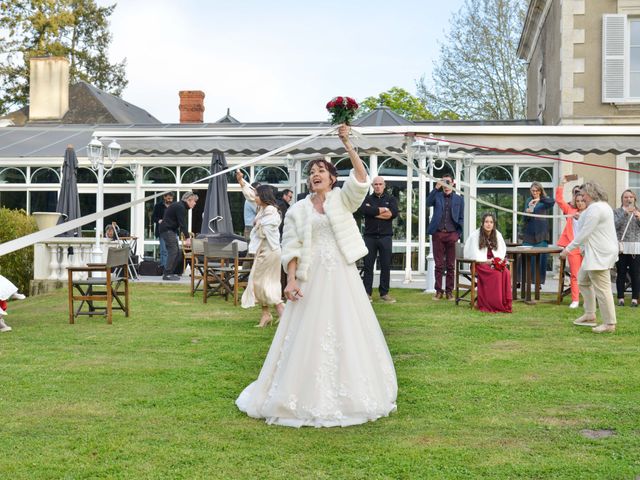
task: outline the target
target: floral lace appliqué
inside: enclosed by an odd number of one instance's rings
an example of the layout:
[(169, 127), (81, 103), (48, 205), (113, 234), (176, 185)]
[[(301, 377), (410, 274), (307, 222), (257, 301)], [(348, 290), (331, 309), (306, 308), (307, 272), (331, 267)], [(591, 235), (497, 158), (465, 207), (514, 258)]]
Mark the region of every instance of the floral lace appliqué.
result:
[(339, 251), (327, 216), (318, 212), (314, 208), (312, 218), (312, 253), (313, 257), (319, 257), (320, 263), (326, 270), (330, 271), (334, 270), (337, 264), (338, 260)]

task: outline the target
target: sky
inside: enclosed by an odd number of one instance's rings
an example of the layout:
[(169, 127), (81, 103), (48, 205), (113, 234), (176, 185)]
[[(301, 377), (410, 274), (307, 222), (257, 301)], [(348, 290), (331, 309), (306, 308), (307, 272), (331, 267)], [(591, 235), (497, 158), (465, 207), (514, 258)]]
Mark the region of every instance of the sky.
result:
[[(309, 1), (271, 0), (200, 1), (192, 0), (119, 0), (111, 19), (112, 44), (108, 54), (112, 62), (127, 59), (127, 76), (129, 83), (122, 96), (127, 101), (146, 110), (161, 121), (170, 123), (179, 121), (179, 90), (201, 90), (205, 92), (204, 122), (213, 122), (224, 116), (229, 107), (232, 116), (243, 122), (280, 121), (322, 121), (329, 118), (324, 106), (333, 96), (344, 95), (361, 100), (397, 86), (416, 94), (416, 82), (420, 77), (431, 78), (432, 63), (439, 57), (439, 41), (443, 42), (452, 15), (462, 7), (464, 0), (400, 0), (395, 2), (376, 0)], [(100, 4), (113, 4), (113, 1), (99, 0)]]

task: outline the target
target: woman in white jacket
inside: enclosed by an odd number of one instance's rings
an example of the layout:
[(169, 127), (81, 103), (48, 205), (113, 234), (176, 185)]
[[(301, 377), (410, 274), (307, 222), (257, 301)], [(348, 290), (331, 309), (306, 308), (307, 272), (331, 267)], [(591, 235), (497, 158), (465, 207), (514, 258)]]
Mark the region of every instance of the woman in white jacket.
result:
[(487, 312), (499, 312), (512, 313), (512, 296), (510, 272), (506, 267), (506, 245), (502, 236), (496, 226), (496, 218), (493, 213), (486, 213), (482, 215), (481, 227), (472, 233), (466, 241), (464, 247), (464, 258), (477, 261), (476, 269), (478, 296), (477, 303), (479, 310)]
[[(579, 326), (590, 326), (595, 333), (614, 332), (616, 327), (616, 316), (609, 271), (615, 264), (618, 258), (618, 244), (612, 209), (607, 202), (607, 195), (598, 183), (591, 181), (586, 183), (580, 188), (588, 207), (581, 215), (579, 222), (579, 229), (571, 243), (564, 248), (560, 255), (565, 258), (571, 250), (579, 246), (584, 253), (584, 258), (578, 274), (578, 282), (581, 293), (584, 299), (584, 314), (572, 323)], [(603, 324), (596, 327), (596, 299), (600, 308)]]
[(368, 253), (352, 214), (361, 204), (370, 188), (365, 167), (348, 139), (349, 127), (342, 125), (339, 136), (353, 164), (353, 169), (341, 189), (336, 187), (337, 175), (335, 167), (324, 159), (312, 160), (308, 166), (311, 195), (290, 207), (285, 218), (282, 261), (289, 277), (285, 292), (288, 301), (279, 326), (258, 378), (244, 390), (236, 401), (238, 407), (252, 417), (266, 419), (267, 423), (296, 427), (305, 426), (324, 427), (356, 425), (385, 416), (396, 409), (397, 384), (394, 366), (383, 335), (354, 262)]
[(281, 218), (271, 186), (267, 185), (258, 186), (255, 190), (244, 180), (242, 172), (238, 170), (236, 176), (247, 201), (256, 203), (258, 207), (253, 227), (250, 234), (249, 253), (255, 255), (247, 286), (242, 296), (241, 304), (243, 308), (250, 308), (259, 303), (263, 309), (261, 319), (257, 327), (265, 327), (273, 320), (269, 308), (274, 304), (279, 317), (285, 308), (281, 294), (280, 273), (281, 250), (279, 240), (279, 227)]

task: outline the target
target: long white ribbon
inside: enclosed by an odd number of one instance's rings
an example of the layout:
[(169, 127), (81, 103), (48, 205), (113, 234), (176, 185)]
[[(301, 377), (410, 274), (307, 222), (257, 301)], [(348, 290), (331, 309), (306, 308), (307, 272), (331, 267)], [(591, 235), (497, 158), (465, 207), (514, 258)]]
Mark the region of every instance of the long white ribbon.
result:
[[(57, 235), (82, 226), (104, 217), (111, 215), (143, 202), (154, 199), (171, 191), (165, 191), (160, 193), (152, 195), (123, 204), (69, 221), (63, 223), (50, 228), (27, 235), (4, 243), (0, 244), (0, 256), (10, 253), (37, 243), (49, 240)], [(315, 133), (303, 138), (294, 141), (241, 163), (227, 168), (199, 180), (193, 183), (199, 183), (207, 181), (212, 178), (222, 175), (234, 170), (248, 167), (272, 156), (287, 152), (300, 145), (311, 141), (318, 137), (328, 135), (334, 132), (338, 127), (331, 127), (331, 128)]]
[[(474, 200), (478, 203), (486, 205), (499, 210), (518, 215), (540, 218), (564, 218), (571, 217), (574, 215), (553, 215), (537, 214), (526, 212), (522, 212), (497, 205), (474, 196), (463, 192), (462, 190), (452, 186), (447, 186), (457, 193), (470, 199)], [(377, 148), (387, 155), (397, 160), (409, 168), (424, 175), (428, 179), (437, 182), (441, 180), (431, 175), (424, 169), (417, 167), (398, 155), (381, 146), (377, 146)], [(352, 127), (352, 130), (357, 138), (363, 138), (362, 135), (356, 128)], [(470, 188), (470, 183), (461, 181), (459, 183)]]

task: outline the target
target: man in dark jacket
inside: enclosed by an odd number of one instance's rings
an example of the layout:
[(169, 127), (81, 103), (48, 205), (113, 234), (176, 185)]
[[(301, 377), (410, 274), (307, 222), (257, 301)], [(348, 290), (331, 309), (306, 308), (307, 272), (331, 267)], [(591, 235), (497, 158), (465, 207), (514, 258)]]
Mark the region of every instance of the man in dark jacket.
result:
[(160, 265), (164, 268), (166, 267), (167, 255), (167, 250), (165, 242), (160, 236), (159, 227), (162, 222), (165, 212), (169, 206), (173, 203), (174, 197), (173, 193), (170, 192), (163, 195), (162, 201), (158, 202), (154, 207), (152, 217), (154, 225), (155, 237), (159, 238), (160, 260)]
[(198, 199), (197, 195), (190, 191), (183, 194), (181, 201), (171, 204), (165, 211), (162, 221), (159, 226), (160, 237), (164, 240), (167, 248), (167, 262), (164, 268), (163, 280), (168, 280), (172, 281), (179, 280), (179, 276), (175, 275), (175, 271), (180, 257), (179, 252), (178, 237), (180, 233), (185, 235), (185, 245), (190, 246), (190, 241), (187, 223), (187, 211), (195, 206)]
[[(428, 226), (428, 232), (431, 236), (433, 253), (435, 264), (435, 287), (436, 293), (433, 299), (440, 300), (446, 294), (446, 300), (453, 300), (453, 295), (455, 268), (455, 246), (462, 234), (464, 221), (464, 199), (452, 190), (455, 183), (451, 175), (446, 173), (427, 197), (427, 206), (433, 206), (433, 213)], [(446, 266), (446, 286), (444, 292), (442, 288), (442, 277)]]
[(280, 232), (280, 237), (282, 238), (283, 229), (284, 223), (284, 219), (290, 205), (290, 203), (293, 197), (293, 191), (289, 189), (285, 189), (277, 199), (277, 205), (281, 215), (281, 223), (279, 228)]
[(378, 257), (380, 272), (379, 292), (381, 300), (387, 303), (395, 303), (395, 299), (389, 295), (390, 281), (390, 270), (392, 251), (392, 238), (393, 234), (392, 221), (398, 214), (397, 200), (391, 195), (385, 192), (385, 180), (381, 177), (375, 177), (373, 181), (373, 193), (367, 196), (358, 210), (364, 217), (364, 234), (363, 238), (369, 252), (364, 258), (364, 272), (363, 281), (365, 289), (371, 301), (375, 261)]

